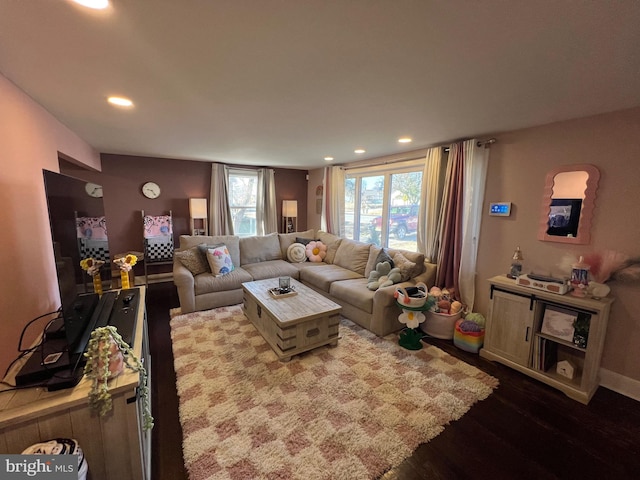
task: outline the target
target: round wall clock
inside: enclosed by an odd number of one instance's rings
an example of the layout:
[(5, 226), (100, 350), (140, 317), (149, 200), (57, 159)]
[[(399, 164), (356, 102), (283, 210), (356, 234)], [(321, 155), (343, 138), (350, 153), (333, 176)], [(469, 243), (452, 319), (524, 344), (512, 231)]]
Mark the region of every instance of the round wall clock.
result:
[(154, 199), (159, 197), (161, 192), (161, 190), (157, 183), (151, 182), (146, 182), (142, 187), (142, 192), (147, 198)]
[(102, 198), (103, 196), (103, 191), (102, 186), (94, 183), (89, 182), (85, 184), (85, 189), (88, 195), (92, 197), (98, 198)]

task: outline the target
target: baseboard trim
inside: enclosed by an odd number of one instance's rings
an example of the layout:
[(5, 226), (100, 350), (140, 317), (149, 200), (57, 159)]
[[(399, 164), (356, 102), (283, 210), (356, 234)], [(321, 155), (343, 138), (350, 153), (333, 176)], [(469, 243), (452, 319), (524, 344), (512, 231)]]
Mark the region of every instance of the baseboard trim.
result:
[(600, 367), (600, 385), (611, 390), (626, 396), (635, 400), (640, 401), (640, 381), (627, 377), (606, 369)]

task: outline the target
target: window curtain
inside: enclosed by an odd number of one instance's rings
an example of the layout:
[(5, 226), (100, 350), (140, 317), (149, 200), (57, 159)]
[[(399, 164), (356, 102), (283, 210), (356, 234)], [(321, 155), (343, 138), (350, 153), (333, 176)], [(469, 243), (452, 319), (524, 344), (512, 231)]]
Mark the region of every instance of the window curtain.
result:
[(345, 172), (343, 168), (338, 166), (324, 168), (324, 185), (322, 203), (321, 230), (341, 236), (344, 236), (345, 232), (344, 224), (345, 224), (344, 208), (345, 188)]
[(462, 245), (459, 275), (459, 300), (472, 312), (475, 296), (475, 287), (478, 241), (482, 217), (486, 180), (488, 168), (489, 148), (479, 146), (476, 139), (465, 141), (463, 145), (464, 159), (464, 171), (462, 237)]
[(443, 151), (441, 147), (435, 147), (428, 150), (425, 161), (422, 178), (421, 194), (421, 198), (417, 230), (417, 241), (418, 251), (425, 254), (425, 257), (430, 261), (434, 261), (438, 258), (439, 244), (439, 229), (440, 213), (442, 202), (442, 171)]
[(258, 172), (258, 177), (256, 209), (256, 227), (258, 236), (276, 232), (278, 227), (275, 188), (275, 174), (273, 169), (262, 168)]
[(459, 286), (459, 275), (462, 247), (463, 194), (464, 182), (464, 154), (462, 142), (450, 146), (443, 198), (443, 206), (440, 218), (439, 226), (441, 233), (436, 280), (436, 285), (440, 287), (453, 288), (458, 296), (460, 291)]
[(227, 166), (217, 163), (212, 163), (211, 188), (209, 210), (210, 214), (209, 221), (209, 230), (211, 235), (234, 235), (231, 213), (228, 201)]

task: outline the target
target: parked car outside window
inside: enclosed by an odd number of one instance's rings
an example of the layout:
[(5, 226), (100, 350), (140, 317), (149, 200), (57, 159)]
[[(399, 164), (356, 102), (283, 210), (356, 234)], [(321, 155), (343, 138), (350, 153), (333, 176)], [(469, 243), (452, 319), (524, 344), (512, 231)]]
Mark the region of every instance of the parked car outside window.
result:
[[(415, 233), (417, 230), (419, 205), (404, 205), (400, 206), (393, 206), (390, 208), (389, 221), (389, 232), (394, 235), (397, 239), (402, 240), (409, 234)], [(378, 216), (371, 220), (370, 225), (371, 235), (380, 235), (382, 222), (382, 216)]]

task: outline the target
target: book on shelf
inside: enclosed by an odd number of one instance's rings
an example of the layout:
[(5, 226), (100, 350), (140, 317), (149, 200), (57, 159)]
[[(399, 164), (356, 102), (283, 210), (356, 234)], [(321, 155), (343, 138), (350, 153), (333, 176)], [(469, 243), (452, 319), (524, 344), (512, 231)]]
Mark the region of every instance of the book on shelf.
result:
[(536, 336), (536, 342), (534, 342), (533, 364), (533, 368), (542, 371), (546, 371), (553, 367), (557, 362), (557, 343), (540, 336)]

